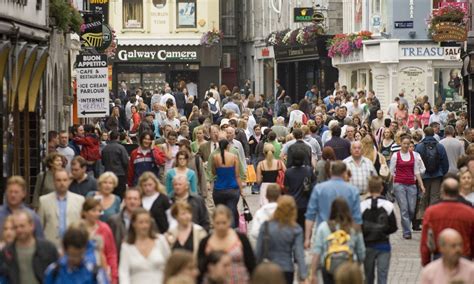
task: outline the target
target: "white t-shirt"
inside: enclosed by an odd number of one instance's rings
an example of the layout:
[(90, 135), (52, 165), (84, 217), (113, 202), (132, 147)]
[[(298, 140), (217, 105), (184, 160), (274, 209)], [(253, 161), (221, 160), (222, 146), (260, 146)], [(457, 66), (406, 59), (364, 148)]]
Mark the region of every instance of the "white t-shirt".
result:
[(159, 197), (159, 193), (158, 192), (150, 196), (144, 196), (142, 199), (142, 204), (143, 208), (149, 211), (151, 208), (156, 199)]

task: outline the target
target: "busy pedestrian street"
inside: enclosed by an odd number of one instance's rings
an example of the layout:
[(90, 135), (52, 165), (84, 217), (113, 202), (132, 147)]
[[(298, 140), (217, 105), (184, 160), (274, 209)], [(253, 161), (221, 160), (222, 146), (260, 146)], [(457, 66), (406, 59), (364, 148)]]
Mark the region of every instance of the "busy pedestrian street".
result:
[(474, 284), (474, 0), (0, 0), (0, 158), (0, 284), (395, 284)]

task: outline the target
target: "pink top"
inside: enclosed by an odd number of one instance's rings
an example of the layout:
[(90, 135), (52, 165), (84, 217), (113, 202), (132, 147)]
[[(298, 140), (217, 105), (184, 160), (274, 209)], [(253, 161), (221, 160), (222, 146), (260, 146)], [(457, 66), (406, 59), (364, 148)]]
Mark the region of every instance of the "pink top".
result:
[(430, 114), (431, 116), (430, 111), (423, 111), (423, 114), (421, 116), (421, 124), (422, 122), (421, 126), (423, 126), (421, 127), (428, 126), (429, 122)]
[(98, 226), (93, 235), (99, 236), (102, 240), (103, 252), (106, 259), (107, 264), (110, 269), (111, 278), (113, 279), (111, 283), (116, 284), (118, 283), (118, 262), (117, 251), (114, 238), (111, 230), (109, 226), (104, 222), (98, 221)]
[[(408, 118), (408, 122), (407, 125), (409, 129), (413, 128), (415, 119), (420, 121), (420, 115), (418, 114), (410, 114)], [(419, 125), (420, 127), (422, 126), (420, 125)]]
[(434, 261), (424, 267), (421, 273), (421, 284), (448, 283), (473, 283), (474, 279), (474, 263), (460, 257), (458, 266), (455, 270), (451, 271), (445, 268), (443, 264), (441, 257), (440, 259)]
[(402, 124), (405, 125), (407, 123), (408, 115), (407, 111), (406, 110), (402, 110), (398, 109), (397, 110), (394, 115), (396, 120), (402, 120)]

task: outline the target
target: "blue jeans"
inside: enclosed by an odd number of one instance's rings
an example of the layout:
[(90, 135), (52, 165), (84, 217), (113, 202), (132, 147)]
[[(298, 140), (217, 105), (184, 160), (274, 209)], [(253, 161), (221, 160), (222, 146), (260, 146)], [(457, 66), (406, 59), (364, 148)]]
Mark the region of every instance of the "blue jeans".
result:
[(366, 256), (364, 262), (364, 268), (366, 279), (366, 284), (373, 284), (375, 281), (375, 267), (377, 267), (377, 284), (386, 284), (388, 276), (390, 261), (391, 253), (387, 251), (383, 251), (375, 249), (370, 247), (366, 247)]
[(401, 222), (403, 230), (403, 235), (411, 235), (411, 221), (414, 217), (417, 197), (417, 190), (416, 185), (411, 185), (396, 183), (393, 184), (394, 189), (394, 193), (398, 204), (400, 208)]
[(237, 228), (239, 223), (239, 215), (238, 208), (237, 208), (240, 197), (240, 190), (238, 189), (228, 189), (224, 190), (214, 190), (213, 194), (213, 198), (215, 206), (222, 204), (226, 206), (230, 209), (232, 213), (234, 218), (232, 226), (233, 228)]

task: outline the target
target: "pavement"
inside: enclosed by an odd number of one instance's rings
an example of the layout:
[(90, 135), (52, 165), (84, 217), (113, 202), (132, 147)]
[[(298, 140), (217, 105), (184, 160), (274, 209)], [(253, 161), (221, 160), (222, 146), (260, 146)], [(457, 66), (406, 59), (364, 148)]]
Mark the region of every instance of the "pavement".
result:
[[(395, 207), (395, 211), (399, 230), (395, 233), (391, 235), (392, 254), (391, 257), (388, 283), (393, 284), (403, 283), (404, 284), (419, 283), (421, 274), (421, 261), (419, 247), (421, 236), (421, 232), (412, 232), (412, 240), (406, 240), (402, 238), (399, 210), (396, 204)], [(253, 214), (259, 207), (259, 195), (254, 195), (250, 194), (250, 189), (248, 186), (245, 190), (246, 200)], [(238, 208), (242, 208), (240, 204)]]

